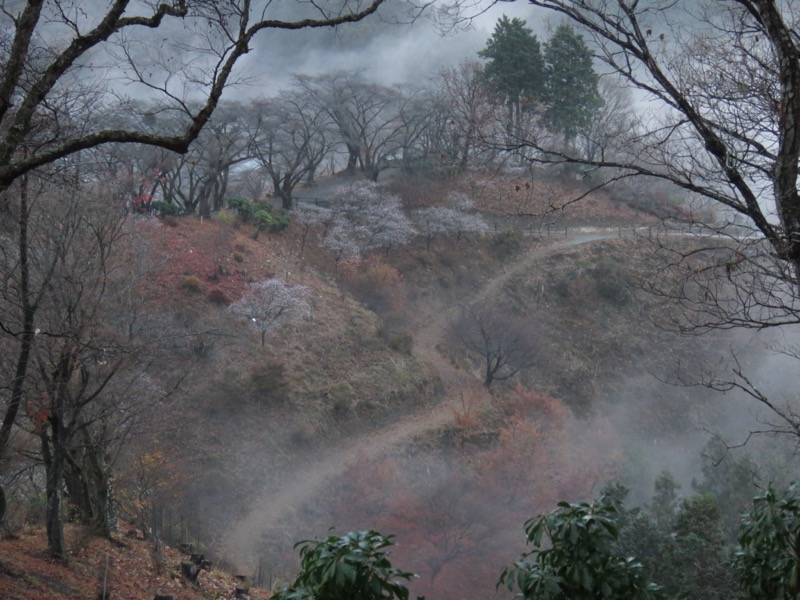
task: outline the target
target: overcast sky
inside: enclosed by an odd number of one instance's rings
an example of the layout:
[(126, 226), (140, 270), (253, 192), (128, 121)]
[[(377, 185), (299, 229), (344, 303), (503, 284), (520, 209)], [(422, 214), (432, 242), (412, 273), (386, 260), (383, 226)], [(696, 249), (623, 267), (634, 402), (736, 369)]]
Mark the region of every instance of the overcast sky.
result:
[[(373, 17), (364, 22), (347, 26), (336, 34), (330, 30), (268, 32), (257, 39), (254, 49), (243, 64), (252, 80), (249, 88), (253, 93), (270, 95), (288, 83), (293, 73), (315, 74), (345, 69), (359, 70), (368, 78), (390, 84), (425, 80), (443, 67), (455, 65), (465, 60), (478, 60), (477, 52), (483, 48), (498, 18), (504, 14), (525, 19), (541, 40), (546, 37), (546, 23), (542, 20), (546, 14), (523, 1), (496, 3), (474, 19), (469, 28), (445, 35), (440, 34), (430, 19), (421, 18), (412, 24), (394, 25)], [(237, 93), (248, 93), (243, 88)]]

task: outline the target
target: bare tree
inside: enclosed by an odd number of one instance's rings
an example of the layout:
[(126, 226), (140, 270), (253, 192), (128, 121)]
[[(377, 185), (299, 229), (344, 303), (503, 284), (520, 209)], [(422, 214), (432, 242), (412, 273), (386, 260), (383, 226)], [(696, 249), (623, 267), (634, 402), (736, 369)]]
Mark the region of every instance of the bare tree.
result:
[(428, 490), (421, 491), (414, 503), (408, 506), (400, 506), (395, 509), (415, 530), (415, 534), (421, 538), (426, 551), (424, 562), (431, 570), (431, 583), (434, 583), (444, 568), (465, 558), (472, 556), (485, 549), (484, 543), (491, 529), (482, 504), (474, 491), (474, 487), (464, 477), (450, 474), (445, 483)]
[(241, 298), (230, 306), (229, 310), (248, 319), (251, 323), (261, 333), (261, 347), (265, 346), (267, 336), (280, 326), (289, 323), (311, 318), (311, 308), (308, 302), (309, 288), (300, 285), (290, 286), (282, 281), (273, 278), (252, 284)]
[(354, 72), (345, 71), (315, 77), (297, 76), (297, 86), (305, 91), (309, 100), (327, 113), (348, 153), (347, 172), (353, 175), (357, 166), (375, 182), (386, 159), (402, 148), (405, 142), (403, 121), (400, 117), (401, 96), (397, 89), (366, 81)]
[[(140, 142), (184, 153), (211, 117), (225, 88), (232, 80), (237, 61), (249, 51), (253, 39), (263, 30), (327, 27), (358, 21), (375, 12), (383, 0), (366, 3), (346, 3), (328, 10), (315, 5), (306, 17), (292, 22), (270, 17), (272, 7), (238, 1), (224, 4), (183, 0), (170, 4), (162, 3), (148, 10), (147, 5), (133, 6), (127, 0), (116, 0), (103, 14), (69, 10), (60, 3), (28, 2), (20, 9), (3, 11), (3, 31), (14, 30), (14, 35), (2, 38), (6, 67), (0, 85), (0, 123), (3, 127), (0, 142), (0, 188), (6, 187), (24, 172), (84, 149), (111, 142)], [(40, 140), (40, 144), (29, 144), (53, 100), (63, 96), (64, 87), (74, 80), (78, 68), (83, 74), (92, 72), (95, 67), (99, 75), (82, 80), (81, 87), (94, 93), (75, 97), (85, 115), (80, 126), (66, 135)], [(160, 112), (184, 115), (179, 130), (165, 134), (150, 132), (138, 125), (146, 116), (103, 83), (107, 66), (117, 69), (118, 78), (161, 99)], [(113, 100), (115, 108), (132, 109), (127, 115), (127, 126), (105, 128), (104, 114)], [(192, 32), (194, 53), (182, 52), (183, 39), (179, 33), (183, 25)], [(189, 94), (201, 93), (205, 101), (188, 103)]]
[(465, 309), (454, 328), (467, 349), (479, 355), (483, 363), (484, 384), (488, 389), (493, 382), (510, 379), (520, 371), (533, 367), (537, 362), (539, 350), (536, 340), (536, 334), (525, 319), (502, 313), (496, 308), (487, 308), (477, 310)]
[(504, 130), (502, 123), (502, 110), (498, 110), (493, 95), (486, 82), (480, 62), (464, 62), (456, 67), (442, 70), (439, 75), (442, 88), (442, 99), (446, 113), (446, 126), (443, 132), (443, 153), (450, 157), (460, 170), (465, 169), (470, 160), (475, 158), (483, 148), (482, 139), (492, 139), (494, 129)]
[[(143, 251), (134, 241), (127, 246), (124, 213), (107, 209), (108, 187), (76, 185), (73, 178), (54, 185), (55, 172), (42, 179), (33, 171), (8, 189), (20, 192), (14, 210), (26, 210), (26, 246), (8, 245), (0, 263), (0, 273), (7, 284), (0, 294), (0, 336), (19, 370), (20, 351), (25, 349), (24, 326), (32, 311), (37, 323), (28, 346), (28, 362), (34, 367), (4, 390), (19, 395), (23, 418), (14, 428), (17, 440), (39, 439), (38, 459), (44, 468), (48, 546), (52, 555), (66, 556), (63, 534), (63, 492), (65, 484), (83, 521), (108, 536), (114, 523), (111, 493), (111, 470), (117, 453), (134, 432), (145, 412), (158, 398), (157, 386), (142, 385), (153, 365), (153, 336), (140, 327), (134, 332), (129, 326), (134, 298), (129, 292), (138, 278), (129, 251)], [(158, 335), (172, 334), (159, 327)]]
[[(248, 141), (248, 124), (245, 118), (243, 104), (236, 102), (222, 102), (209, 122), (191, 146), (188, 153), (180, 157), (180, 168), (165, 169), (165, 173), (171, 174), (178, 184), (173, 187), (171, 195), (180, 199), (185, 211), (191, 213), (195, 212), (204, 217), (210, 217), (212, 209), (220, 209), (224, 204), (231, 168), (252, 158)], [(189, 186), (188, 190), (184, 188), (184, 172)]]
[(615, 142), (628, 131), (639, 128), (638, 117), (633, 108), (633, 101), (631, 91), (619, 77), (607, 77), (600, 78), (598, 85), (598, 91), (603, 100), (603, 105), (598, 109), (587, 128), (580, 130), (577, 134), (576, 146), (585, 158), (592, 160), (602, 157), (620, 156), (613, 153), (622, 150), (616, 147)]
[(329, 123), (325, 110), (309, 102), (307, 96), (293, 90), (276, 97), (252, 103), (248, 110), (252, 122), (250, 137), (249, 151), (271, 180), (273, 192), (280, 198), (284, 209), (289, 210), (293, 208), (293, 190), (304, 179), (313, 179), (313, 175), (329, 151)]

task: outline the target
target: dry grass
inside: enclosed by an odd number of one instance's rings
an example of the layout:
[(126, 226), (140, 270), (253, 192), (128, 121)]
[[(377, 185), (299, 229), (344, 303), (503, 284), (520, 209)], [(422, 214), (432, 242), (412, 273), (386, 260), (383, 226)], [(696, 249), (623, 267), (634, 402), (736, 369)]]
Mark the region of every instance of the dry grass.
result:
[[(0, 540), (0, 598), (7, 600), (51, 600), (55, 598), (82, 600), (100, 598), (105, 586), (106, 597), (130, 600), (151, 600), (157, 594), (171, 594), (178, 600), (234, 599), (236, 588), (248, 585), (237, 578), (214, 569), (200, 571), (197, 586), (180, 577), (180, 563), (189, 558), (170, 548), (163, 548), (164, 572), (158, 576), (152, 568), (151, 544), (146, 541), (121, 536), (113, 541), (93, 537), (77, 526), (69, 525), (66, 530), (67, 542), (70, 549), (68, 562), (53, 560), (47, 555), (44, 532), (39, 528), (26, 528), (13, 539)], [(251, 600), (264, 600), (270, 596), (267, 591), (251, 588), (248, 593)]]

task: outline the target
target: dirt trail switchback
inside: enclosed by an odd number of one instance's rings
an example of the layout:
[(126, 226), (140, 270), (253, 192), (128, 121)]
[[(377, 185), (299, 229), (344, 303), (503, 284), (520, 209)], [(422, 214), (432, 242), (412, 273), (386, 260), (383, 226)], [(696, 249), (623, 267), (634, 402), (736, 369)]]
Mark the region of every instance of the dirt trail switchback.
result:
[(462, 309), (478, 303), (492, 296), (508, 281), (533, 266), (535, 262), (553, 251), (595, 241), (617, 237), (617, 230), (595, 230), (575, 234), (548, 245), (533, 248), (500, 271), (463, 304), (455, 304), (442, 310), (430, 308), (419, 317), (414, 338), (413, 354), (419, 361), (428, 365), (439, 373), (445, 389), (443, 401), (405, 416), (391, 424), (352, 440), (297, 468), (297, 477), (285, 480), (280, 488), (266, 488), (257, 495), (250, 510), (227, 535), (224, 541), (224, 547), (229, 559), (243, 567), (256, 556), (256, 546), (262, 533), (289, 511), (302, 504), (303, 500), (324, 493), (325, 487), (362, 456), (379, 457), (395, 446), (424, 433), (438, 429), (452, 422), (463, 408), (461, 404), (462, 394), (468, 391), (471, 399), (488, 403), (489, 395), (479, 379), (467, 376), (438, 352), (437, 348), (452, 322), (458, 317)]

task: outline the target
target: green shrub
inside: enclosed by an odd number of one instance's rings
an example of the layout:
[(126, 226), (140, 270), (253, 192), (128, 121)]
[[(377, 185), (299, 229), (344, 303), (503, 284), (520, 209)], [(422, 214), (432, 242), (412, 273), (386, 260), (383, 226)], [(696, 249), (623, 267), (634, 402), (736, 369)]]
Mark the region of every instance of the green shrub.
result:
[(270, 230), (274, 224), (274, 219), (269, 211), (261, 209), (255, 212), (253, 216), (253, 221), (256, 228), (253, 235), (253, 239), (257, 239), (259, 233), (262, 231)]
[(278, 232), (288, 228), (291, 223), (291, 218), (290, 213), (283, 209), (277, 209), (273, 211), (274, 223), (273, 227), (272, 232)]
[(800, 558), (797, 551), (800, 534), (800, 495), (796, 482), (781, 494), (770, 484), (765, 492), (754, 499), (751, 511), (742, 517), (739, 540), (740, 545), (735, 560), (742, 589), (748, 592), (748, 597), (757, 600), (797, 598), (800, 593), (800, 582), (797, 577), (800, 572)]
[(288, 212), (283, 209), (275, 209), (267, 205), (260, 205), (254, 216), (255, 223), (263, 229), (273, 233), (281, 231), (289, 226), (291, 222), (291, 218)]
[(415, 576), (392, 566), (385, 549), (393, 544), (393, 535), (385, 536), (375, 531), (354, 531), (342, 536), (331, 536), (324, 540), (306, 540), (294, 545), (300, 548), (301, 567), (299, 575), (291, 585), (272, 596), (273, 600), (342, 600), (408, 600), (409, 592), (403, 581)]
[(262, 231), (267, 231), (271, 233), (279, 232), (288, 227), (291, 222), (291, 218), (288, 212), (282, 209), (274, 209), (268, 205), (257, 205), (257, 209), (253, 215), (252, 220), (256, 227), (253, 238), (257, 240), (258, 234)]
[(233, 225), (236, 219), (234, 215), (228, 211), (224, 209), (220, 209), (217, 214), (216, 219), (220, 222), (226, 225)]
[(523, 553), (519, 560), (504, 569), (497, 586), (507, 587), (509, 591), (519, 588), (518, 596), (526, 600), (600, 599), (615, 600), (655, 600), (661, 596), (658, 586), (647, 580), (643, 566), (638, 560), (620, 552), (616, 544), (619, 536), (618, 524), (620, 504), (617, 498), (604, 497), (593, 504), (560, 502), (554, 511), (525, 522), (525, 531), (528, 543), (533, 548)]
[(235, 210), (240, 220), (246, 223), (250, 222), (253, 218), (256, 211), (254, 203), (244, 198), (234, 198), (229, 200), (228, 204), (229, 208)]
[(174, 204), (161, 201), (155, 201), (151, 203), (151, 209), (156, 216), (165, 217), (169, 217), (178, 216), (184, 214), (183, 209)]

